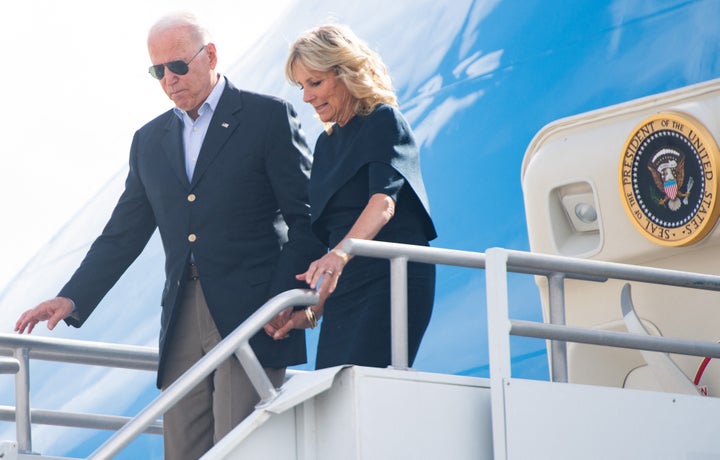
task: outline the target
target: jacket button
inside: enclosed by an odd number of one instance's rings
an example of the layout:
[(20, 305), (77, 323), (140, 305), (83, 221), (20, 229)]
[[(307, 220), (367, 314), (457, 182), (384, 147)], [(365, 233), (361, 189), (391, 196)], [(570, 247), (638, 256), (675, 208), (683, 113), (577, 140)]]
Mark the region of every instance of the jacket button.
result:
[(188, 235), (188, 241), (192, 243), (196, 241), (197, 240), (197, 236), (195, 234), (192, 234)]
[(190, 194), (187, 196), (187, 200), (190, 202), (194, 202), (196, 199), (196, 195), (194, 194)]

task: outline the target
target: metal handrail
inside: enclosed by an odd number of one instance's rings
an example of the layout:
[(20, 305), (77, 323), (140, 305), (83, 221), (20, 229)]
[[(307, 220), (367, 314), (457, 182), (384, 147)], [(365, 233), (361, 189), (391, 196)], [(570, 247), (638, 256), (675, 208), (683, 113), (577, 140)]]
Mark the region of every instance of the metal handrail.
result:
[[(637, 266), (620, 263), (581, 259), (563, 256), (541, 254), (498, 248), (491, 248), (507, 254), (507, 263), (508, 271), (541, 275), (548, 275), (552, 273), (563, 273), (584, 279), (613, 279), (644, 282), (705, 290), (720, 291), (720, 276), (699, 273), (643, 266)], [(525, 271), (519, 272), (518, 267), (524, 267)]]
[[(503, 407), (494, 401), (502, 396), (502, 381), (510, 377), (509, 335), (543, 338), (551, 341), (551, 345), (572, 342), (701, 356), (720, 357), (720, 345), (713, 342), (646, 336), (623, 332), (599, 331), (588, 328), (571, 327), (564, 324), (564, 280), (573, 278), (599, 282), (615, 279), (652, 283), (715, 291), (720, 290), (720, 276), (648, 267), (639, 267), (623, 264), (492, 248), (483, 253), (382, 242), (349, 239), (342, 246), (349, 254), (389, 259), (391, 273), (392, 367), (402, 369), (408, 368), (407, 337), (407, 262), (415, 262), (486, 269), (487, 285), (494, 287), (487, 290), (488, 334), (490, 342), (490, 370), (493, 407)], [(158, 427), (156, 418), (160, 416), (222, 362), (234, 353), (242, 364), (261, 398), (260, 408), (279, 395), (266, 376), (247, 341), (279, 312), (290, 306), (313, 305), (319, 300), (315, 291), (297, 289), (280, 294), (267, 303), (143, 410), (121, 428), (88, 458), (94, 459), (112, 457), (144, 430)], [(7, 361), (18, 382), (26, 378), (26, 359), (30, 358), (79, 363), (92, 363), (148, 370), (157, 368), (157, 350), (140, 347), (114, 346), (109, 350), (106, 344), (89, 344), (85, 342), (0, 334), (0, 355), (11, 353), (15, 358)], [(551, 324), (512, 320), (508, 316), (507, 272), (527, 274), (548, 277)], [(33, 420), (38, 413), (38, 421), (55, 419), (60, 424), (66, 424), (66, 414), (47, 411), (33, 411)], [(109, 418), (103, 421), (108, 428), (121, 422), (121, 418)], [(500, 446), (504, 433), (500, 427), (493, 435)], [(493, 426), (498, 427), (496, 419), (503, 415), (493, 413)], [(0, 407), (0, 420), (7, 408)], [(18, 399), (18, 408), (26, 403)], [(19, 447), (22, 442), (19, 430)]]
[(570, 272), (594, 275), (600, 274), (614, 278), (709, 290), (719, 290), (720, 280), (718, 276), (646, 267), (636, 267), (620, 264), (563, 257), (524, 253), (496, 248), (486, 250), (486, 284), (494, 288), (487, 290), (488, 329), (490, 372), (491, 413), (493, 432), (493, 459), (502, 460), (506, 459), (506, 415), (504, 411), (504, 388), (511, 376), (510, 335), (515, 334), (600, 345), (621, 346), (643, 350), (669, 352), (676, 351), (695, 356), (711, 356), (718, 353), (718, 345), (713, 342), (689, 341), (665, 337), (647, 337), (629, 332), (622, 333), (607, 331), (599, 332), (589, 328), (571, 328), (565, 325), (541, 324), (530, 325), (509, 319), (507, 276), (514, 264), (524, 262), (528, 266), (538, 267), (544, 262), (543, 268), (551, 266), (553, 272)]
[[(699, 273), (643, 266), (637, 266), (620, 263), (591, 260), (497, 248), (490, 248), (506, 252), (508, 272), (546, 276), (557, 273), (562, 273), (569, 277), (594, 281), (605, 281), (609, 278), (669, 285), (698, 289), (720, 291), (720, 276)], [(409, 261), (442, 265), (460, 266), (474, 268), (486, 268), (487, 253), (418, 246), (404, 244), (352, 239), (347, 239), (343, 245), (343, 249), (350, 254), (388, 259), (405, 258)]]
[(30, 358), (49, 361), (105, 366), (141, 370), (156, 371), (158, 364), (158, 348), (131, 345), (115, 344), (78, 340), (53, 338), (14, 334), (0, 334), (0, 355), (12, 356), (17, 349), (28, 349)]
[(508, 332), (513, 335), (550, 340), (558, 340), (562, 341), (640, 350), (654, 351), (703, 357), (720, 358), (720, 343), (685, 339), (662, 336), (646, 336), (632, 333), (616, 331), (604, 331), (593, 329), (563, 325), (546, 324), (520, 320), (510, 320), (511, 327)]
[(20, 368), (20, 364), (18, 360), (13, 358), (0, 358), (0, 374), (14, 374), (18, 373)]
[[(132, 417), (100, 414), (93, 414), (51, 410), (39, 409), (31, 409), (31, 419), (33, 424), (102, 430), (117, 431), (129, 421)], [(15, 408), (11, 406), (0, 406), (0, 421), (12, 422), (15, 421)], [(163, 433), (162, 420), (157, 420), (143, 432), (147, 434), (162, 435)]]
[[(37, 409), (31, 409), (29, 401), (30, 376), (28, 371), (30, 359), (151, 371), (156, 371), (158, 366), (158, 348), (65, 339), (0, 333), (0, 357), (0, 369), (0, 373), (15, 374), (16, 408), (0, 406), (0, 421), (15, 421), (19, 453), (32, 453), (31, 423), (83, 428), (112, 430), (118, 432), (105, 443), (107, 444), (121, 432), (126, 433), (131, 429), (129, 442), (141, 433), (162, 434), (162, 421), (157, 419), (164, 411), (153, 417), (146, 412), (141, 427), (133, 422), (137, 417), (118, 416)], [(314, 291), (298, 289), (286, 292), (270, 300), (264, 314), (259, 311), (241, 326), (241, 334), (237, 336), (237, 331), (229, 336), (234, 338), (222, 348), (218, 345), (208, 356), (231, 355), (235, 350), (224, 353), (234, 342), (239, 342), (237, 354), (246, 368), (253, 384), (265, 403), (277, 394), (264, 373), (255, 356), (247, 344), (246, 333), (253, 335), (276, 314), (291, 305), (310, 305), (318, 302), (318, 296)], [(194, 386), (191, 381), (186, 387), (181, 376), (175, 386), (181, 386), (178, 399)], [(97, 450), (102, 459), (106, 450)], [(127, 445), (123, 439), (121, 448)], [(248, 328), (253, 328), (254, 332), (250, 333)]]
[[(15, 375), (15, 408), (0, 407), (0, 421), (15, 421), (19, 453), (32, 453), (31, 421), (36, 423), (86, 428), (116, 430), (128, 421), (130, 417), (114, 417), (97, 414), (56, 411), (46, 411), (30, 408), (29, 395), (30, 382), (29, 363), (31, 359), (70, 363), (153, 371), (157, 371), (158, 353), (156, 348), (65, 339), (9, 334), (0, 334), (0, 354), (11, 358), (0, 358)], [(162, 422), (154, 421), (145, 432), (152, 434), (162, 434)]]
[[(550, 289), (549, 316), (552, 323), (531, 325), (520, 321), (509, 321), (508, 328), (511, 334), (550, 339), (556, 337), (552, 344), (553, 381), (567, 381), (566, 358), (564, 344), (566, 340), (560, 338), (559, 334), (569, 334), (569, 330), (564, 332), (551, 326), (564, 326), (564, 279), (569, 278), (598, 282), (604, 282), (611, 279), (652, 283), (703, 290), (720, 291), (720, 276), (643, 266), (636, 266), (619, 263), (590, 260), (496, 248), (490, 248), (486, 254), (472, 252), (365, 240), (349, 239), (344, 242), (343, 249), (350, 254), (363, 256), (390, 259), (391, 265), (391, 286), (392, 310), (391, 326), (393, 354), (392, 367), (407, 368), (406, 324), (407, 300), (406, 288), (396, 286), (396, 279), (404, 275), (407, 261), (477, 268), (487, 268), (487, 254), (493, 251), (500, 251), (504, 256), (505, 273), (509, 272), (542, 276), (547, 277)], [(579, 328), (568, 341), (604, 345), (602, 338), (591, 329)], [(659, 346), (654, 338), (637, 338), (633, 345), (627, 347), (654, 351)], [(715, 350), (718, 345), (713, 342), (684, 341), (700, 349)], [(667, 348), (665, 352), (673, 352), (670, 338), (657, 338)], [(496, 284), (499, 280), (486, 283), (497, 291)], [(715, 356), (698, 352), (695, 356)]]
[(233, 354), (237, 356), (256, 390), (261, 397), (259, 407), (272, 401), (278, 394), (249, 344), (249, 339), (264, 327), (272, 318), (288, 307), (312, 305), (318, 303), (319, 297), (315, 291), (306, 289), (294, 289), (280, 294), (272, 298), (188, 370), (129, 422), (90, 455), (87, 459), (110, 459), (127, 445), (158, 417), (163, 414), (190, 391), (203, 379)]
[(348, 239), (343, 244), (343, 249), (350, 254), (370, 257), (390, 259), (391, 321), (391, 367), (398, 369), (409, 369), (407, 330), (407, 265), (409, 261), (422, 263), (452, 265), (474, 268), (485, 268), (485, 254), (465, 251), (418, 246), (405, 244), (353, 239)]

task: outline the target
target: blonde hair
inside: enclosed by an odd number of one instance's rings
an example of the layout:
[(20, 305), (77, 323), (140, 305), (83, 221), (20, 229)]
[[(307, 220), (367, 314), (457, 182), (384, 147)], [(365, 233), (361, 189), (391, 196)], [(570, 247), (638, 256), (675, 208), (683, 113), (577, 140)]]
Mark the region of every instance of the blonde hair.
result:
[(308, 31), (299, 36), (291, 46), (285, 69), (286, 78), (292, 83), (300, 85), (294, 77), (294, 64), (299, 63), (309, 71), (324, 72), (332, 70), (343, 83), (355, 100), (354, 114), (369, 115), (380, 103), (398, 107), (397, 100), (391, 79), (383, 62), (378, 54), (372, 50), (345, 25), (323, 25)]

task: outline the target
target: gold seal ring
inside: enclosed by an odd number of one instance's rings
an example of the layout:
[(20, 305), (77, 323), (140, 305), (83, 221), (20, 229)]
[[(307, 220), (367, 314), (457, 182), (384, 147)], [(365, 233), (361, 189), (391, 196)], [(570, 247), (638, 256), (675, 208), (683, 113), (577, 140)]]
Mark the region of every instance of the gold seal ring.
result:
[(619, 170), (619, 185), (622, 201), (628, 218), (639, 232), (653, 243), (665, 246), (685, 246), (699, 242), (713, 230), (720, 214), (720, 179), (720, 150), (710, 131), (691, 115), (675, 112), (665, 112), (652, 115), (640, 122), (627, 139), (621, 155)]

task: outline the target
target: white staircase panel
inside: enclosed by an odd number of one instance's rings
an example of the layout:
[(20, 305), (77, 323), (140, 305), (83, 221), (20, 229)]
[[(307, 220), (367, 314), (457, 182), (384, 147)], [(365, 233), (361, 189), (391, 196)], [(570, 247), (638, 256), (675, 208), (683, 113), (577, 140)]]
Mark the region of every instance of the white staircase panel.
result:
[[(425, 459), (483, 460), (492, 458), (492, 446), (489, 383), (487, 379), (387, 369), (350, 367), (340, 370), (328, 391), (317, 394), (309, 390), (310, 399), (280, 413), (273, 413), (273, 405), (258, 410), (217, 445), (203, 459), (240, 459), (255, 458), (297, 460)], [(250, 433), (242, 425), (260, 427)]]
[(720, 412), (720, 398), (573, 384), (563, 384), (540, 381), (512, 379), (504, 383), (508, 454), (506, 460), (593, 460), (622, 459), (645, 460), (670, 459), (695, 460), (720, 460), (720, 445), (717, 434), (717, 416)]

